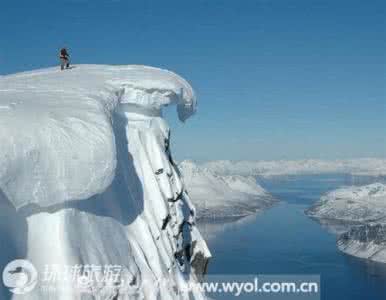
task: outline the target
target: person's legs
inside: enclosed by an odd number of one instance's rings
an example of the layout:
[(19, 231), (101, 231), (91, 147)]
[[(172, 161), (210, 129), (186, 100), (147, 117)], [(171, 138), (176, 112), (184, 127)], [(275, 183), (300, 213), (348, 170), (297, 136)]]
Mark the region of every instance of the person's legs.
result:
[(66, 60), (63, 58), (60, 59), (61, 63), (60, 66), (62, 71), (63, 69), (64, 71), (64, 68), (66, 64)]
[(68, 69), (70, 67), (70, 63), (69, 59), (66, 59), (66, 68)]

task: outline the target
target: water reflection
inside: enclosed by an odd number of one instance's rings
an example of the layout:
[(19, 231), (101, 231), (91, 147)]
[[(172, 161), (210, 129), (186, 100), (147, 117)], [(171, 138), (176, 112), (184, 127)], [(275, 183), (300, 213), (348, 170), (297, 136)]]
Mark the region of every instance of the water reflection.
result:
[(255, 213), (255, 214), (248, 216), (240, 218), (230, 219), (215, 219), (211, 220), (207, 219), (203, 220), (199, 220), (198, 225), (200, 231), (204, 238), (209, 241), (214, 239), (221, 234), (231, 229), (235, 229), (251, 223), (255, 221), (256, 217), (263, 213)]

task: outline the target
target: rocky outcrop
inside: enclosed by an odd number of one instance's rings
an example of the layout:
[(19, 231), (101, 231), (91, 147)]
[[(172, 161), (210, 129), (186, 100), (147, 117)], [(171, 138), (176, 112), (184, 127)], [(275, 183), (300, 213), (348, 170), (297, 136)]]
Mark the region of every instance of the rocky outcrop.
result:
[(338, 240), (338, 248), (345, 253), (358, 257), (384, 263), (386, 263), (386, 224), (369, 224), (365, 225), (357, 226), (352, 227), (349, 231), (341, 235)]

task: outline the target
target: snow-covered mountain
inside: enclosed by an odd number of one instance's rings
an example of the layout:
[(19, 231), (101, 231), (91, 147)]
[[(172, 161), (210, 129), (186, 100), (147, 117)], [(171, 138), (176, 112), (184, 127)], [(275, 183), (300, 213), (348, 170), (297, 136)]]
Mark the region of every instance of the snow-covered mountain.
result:
[(324, 160), (290, 160), (268, 161), (230, 161), (224, 160), (207, 162), (202, 165), (216, 173), (222, 175), (226, 175), (263, 176), (268, 177), (272, 176), (293, 175), (319, 174), (326, 173), (337, 173), (357, 175), (376, 176), (386, 176), (386, 159), (364, 158), (363, 159), (349, 160), (334, 160), (330, 161)]
[(354, 186), (341, 188), (324, 195), (321, 200), (306, 211), (308, 215), (319, 220), (326, 225), (335, 226), (337, 223), (340, 226), (345, 225), (347, 231), (340, 236), (338, 240), (338, 246), (340, 250), (348, 254), (377, 261), (386, 262), (386, 185), (381, 183), (376, 183), (360, 187)]
[(273, 205), (276, 201), (272, 196), (259, 185), (257, 183), (255, 178), (251, 176), (229, 175), (225, 176), (217, 175), (208, 168), (198, 165), (191, 161), (182, 161), (179, 165), (185, 184), (188, 189), (190, 197), (197, 209), (197, 214), (199, 218), (233, 218), (245, 216), (267, 208)]
[[(0, 77), (0, 203), (12, 216), (2, 214), (2, 224), (8, 224), (7, 229), (1, 228), (0, 233), (4, 242), (15, 256), (29, 260), (42, 275), (47, 264), (64, 267), (79, 265), (106, 266), (117, 265), (122, 267), (121, 276), (113, 282), (92, 282), (81, 290), (70, 281), (51, 282), (50, 290), (42, 290), (40, 284), (27, 295), (29, 300), (118, 299), (204, 299), (204, 295), (195, 289), (190, 296), (186, 286), (204, 273), (210, 256), (210, 252), (195, 225), (195, 212), (170, 153), (170, 129), (161, 116), (162, 106), (176, 104), (179, 120), (184, 121), (196, 111), (196, 101), (193, 90), (185, 80), (172, 72), (144, 66), (121, 66), (81, 65), (65, 71), (52, 68)], [(12, 299), (27, 299), (14, 294)], [(103, 270), (98, 269), (95, 275), (102, 275)]]
[(353, 223), (386, 222), (386, 185), (379, 183), (376, 183), (364, 186), (356, 186), (344, 187), (330, 192), (323, 196), (317, 203), (307, 210), (307, 215), (320, 219), (325, 219)]

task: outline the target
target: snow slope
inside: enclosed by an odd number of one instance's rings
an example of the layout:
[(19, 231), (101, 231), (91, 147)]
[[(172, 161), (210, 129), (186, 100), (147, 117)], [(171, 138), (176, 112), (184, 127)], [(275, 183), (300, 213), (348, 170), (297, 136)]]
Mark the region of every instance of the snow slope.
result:
[(245, 216), (272, 206), (276, 201), (273, 197), (257, 184), (255, 178), (237, 175), (220, 176), (214, 173), (209, 169), (198, 165), (191, 161), (184, 161), (178, 165), (188, 190), (191, 198), (197, 209), (197, 214), (199, 218), (232, 218)]
[[(180, 121), (184, 121), (196, 111), (196, 101), (193, 90), (185, 80), (169, 71), (143, 66), (121, 66), (81, 65), (62, 72), (56, 68), (52, 68), (0, 77), (0, 198), (2, 207), (14, 207), (17, 223), (9, 228), (18, 227), (25, 237), (13, 245), (16, 253), (32, 262), (41, 273), (47, 263), (63, 266), (84, 265), (118, 265), (123, 267), (121, 281), (99, 285), (94, 282), (85, 290), (80, 290), (70, 282), (55, 282), (54, 288), (48, 292), (38, 287), (28, 295), (28, 299), (190, 299), (185, 287), (190, 282), (195, 282), (205, 271), (210, 254), (195, 224), (195, 212), (170, 154), (170, 129), (162, 117), (162, 106), (175, 104)], [(194, 299), (203, 299), (204, 295), (197, 290), (190, 296)], [(131, 297), (125, 289), (129, 282), (131, 289)], [(13, 299), (26, 299), (14, 294)]]
[(321, 200), (306, 211), (308, 215), (321, 221), (322, 223), (333, 226), (338, 223), (347, 227), (346, 232), (341, 235), (338, 240), (338, 248), (345, 253), (359, 257), (386, 263), (386, 185), (381, 183), (375, 183), (368, 185), (359, 187), (355, 186), (341, 188), (331, 192), (322, 197)]
[(386, 176), (386, 159), (364, 158), (363, 159), (349, 160), (337, 160), (333, 161), (319, 160), (291, 160), (269, 161), (229, 161), (225, 160), (221, 161), (214, 161), (203, 164), (204, 166), (216, 173), (222, 175), (234, 174), (248, 176), (264, 176), (268, 177), (272, 176), (295, 175), (317, 174), (326, 173), (336, 173), (371, 176)]
[(353, 223), (386, 222), (386, 185), (379, 183), (375, 183), (369, 185), (357, 187), (357, 186), (344, 187), (328, 193), (321, 198), (321, 200), (311, 207), (307, 212), (308, 215), (319, 219), (326, 219)]

